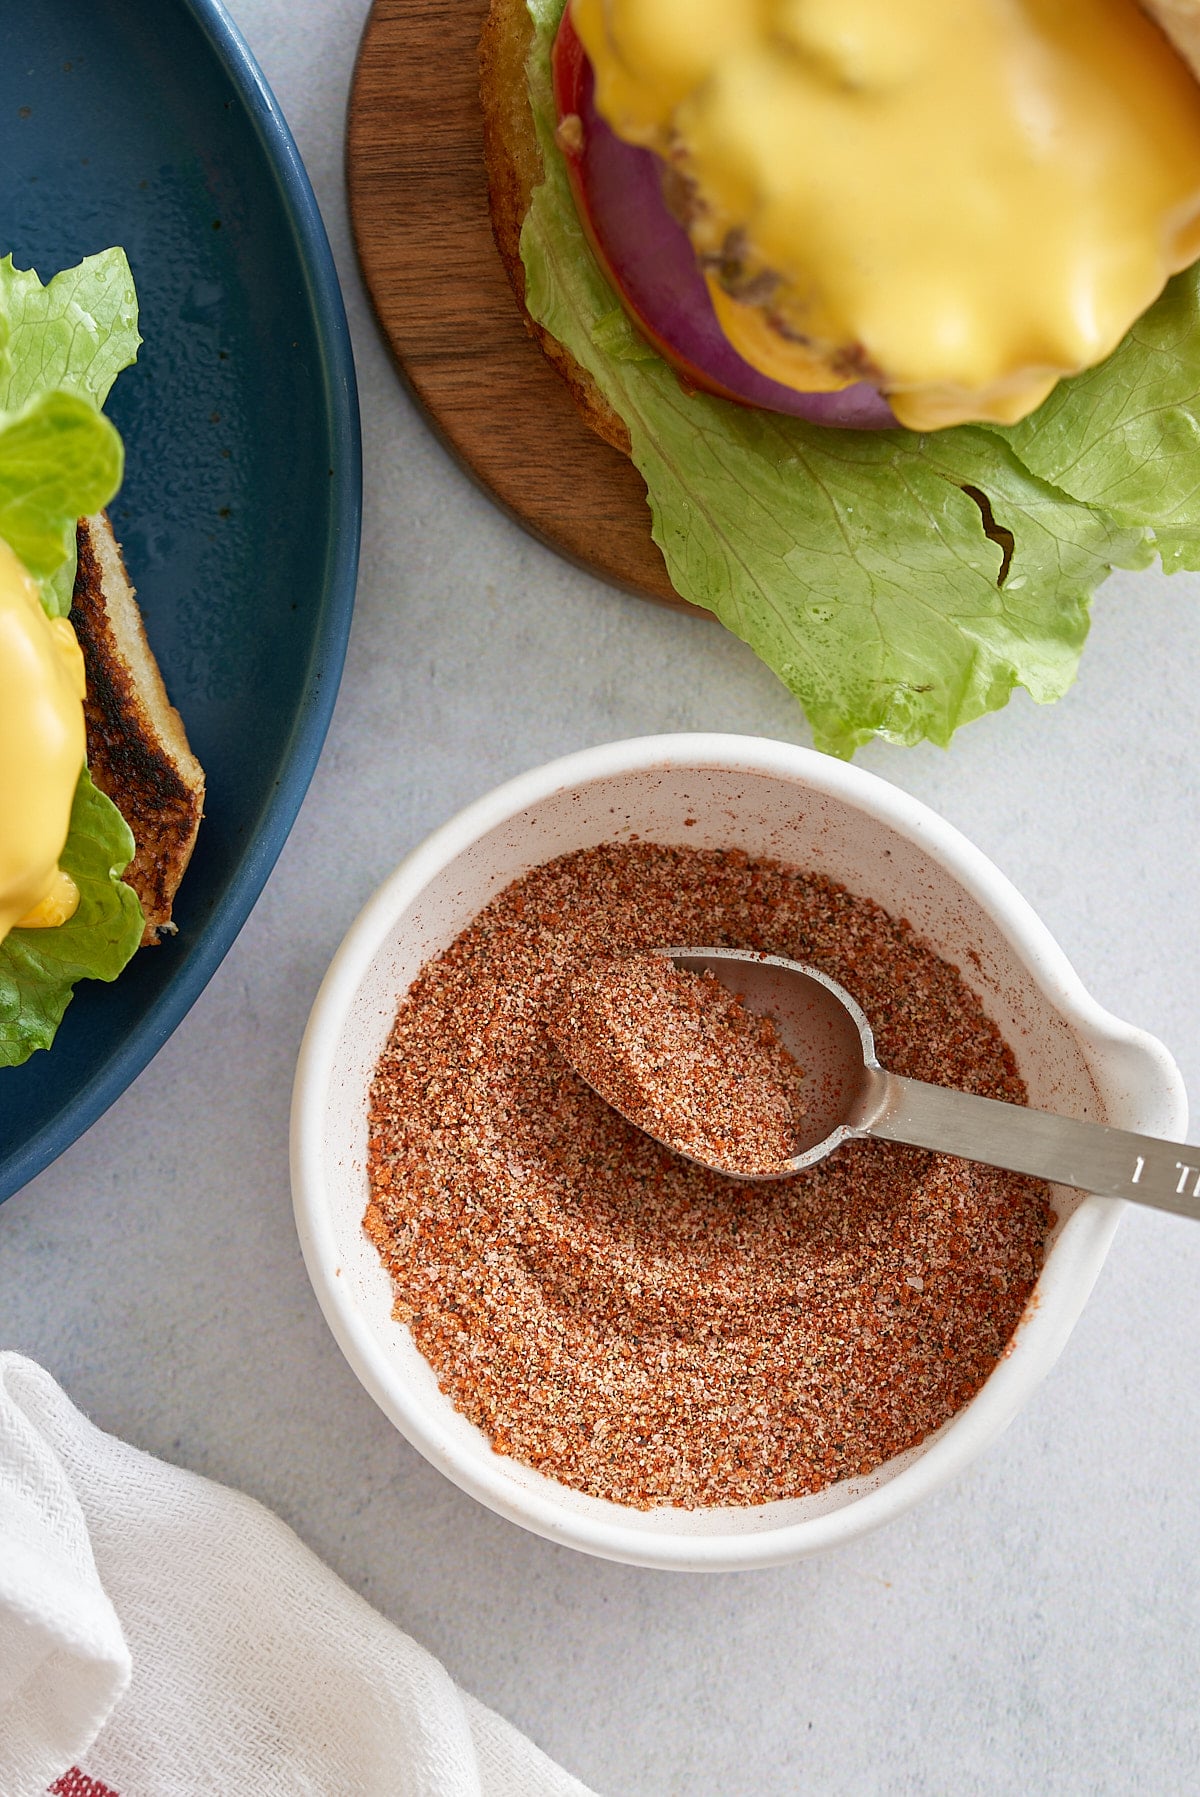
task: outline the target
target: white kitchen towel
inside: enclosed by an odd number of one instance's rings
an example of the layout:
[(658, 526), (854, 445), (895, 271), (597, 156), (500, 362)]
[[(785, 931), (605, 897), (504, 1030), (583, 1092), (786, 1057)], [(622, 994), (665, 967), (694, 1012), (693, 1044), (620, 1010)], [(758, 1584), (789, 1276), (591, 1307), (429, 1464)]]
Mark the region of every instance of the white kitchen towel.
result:
[(502, 1719), (458, 1690), (441, 1665), (340, 1582), (280, 1520), (251, 1499), (149, 1456), (100, 1431), (77, 1411), (47, 1372), (15, 1353), (0, 1353), (0, 1797), (40, 1797), (52, 1787), (64, 1797), (304, 1797), (588, 1797), (587, 1791)]

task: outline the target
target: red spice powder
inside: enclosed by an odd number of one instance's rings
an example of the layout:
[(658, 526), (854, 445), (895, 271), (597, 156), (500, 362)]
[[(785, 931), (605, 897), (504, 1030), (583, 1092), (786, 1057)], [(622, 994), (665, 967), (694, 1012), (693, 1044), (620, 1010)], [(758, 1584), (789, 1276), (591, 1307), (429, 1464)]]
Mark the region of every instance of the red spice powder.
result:
[(570, 1066), (626, 1117), (668, 1146), (710, 1166), (743, 1176), (771, 1174), (796, 1153), (805, 1113), (803, 1073), (779, 1037), (772, 1019), (749, 1010), (742, 996), (728, 989), (710, 973), (680, 969), (662, 954), (637, 954), (599, 959), (572, 981), (559, 1010), (547, 1018), (548, 1033)]
[(881, 1060), (897, 1072), (1020, 1104), (1027, 1097), (1009, 1049), (957, 971), (877, 905), (821, 878), (734, 851), (706, 852), (642, 843), (600, 845), (553, 861), (510, 885), (420, 974), (401, 1004), (371, 1090), (368, 1231), (395, 1283), (396, 1309), (457, 1408), (487, 1434), (494, 1447), (577, 1489), (637, 1507), (747, 1505), (814, 1492), (843, 1477), (866, 1473), (939, 1427), (976, 1393), (1003, 1353), (1035, 1284), (1049, 1221), (1048, 1187), (1020, 1176), (894, 1144), (856, 1142), (794, 1179), (752, 1186), (709, 1173), (663, 1148), (619, 1116), (566, 1065), (546, 1026), (583, 970), (614, 954), (686, 942), (753, 949), (801, 960), (828, 972), (857, 998), (873, 1025)]

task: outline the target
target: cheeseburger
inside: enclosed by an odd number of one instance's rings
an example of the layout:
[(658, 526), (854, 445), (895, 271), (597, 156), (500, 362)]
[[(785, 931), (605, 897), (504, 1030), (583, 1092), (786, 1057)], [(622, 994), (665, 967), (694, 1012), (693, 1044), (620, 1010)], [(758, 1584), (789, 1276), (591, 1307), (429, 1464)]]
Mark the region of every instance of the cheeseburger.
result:
[(481, 43), (481, 82), (494, 231), (518, 296), (593, 427), (632, 456), (646, 479), (656, 538), (680, 595), (714, 610), (767, 660), (803, 700), (821, 745), (845, 753), (872, 735), (946, 742), (956, 725), (1004, 702), (1015, 685), (1053, 699), (1073, 678), (1092, 591), (1112, 566), (1195, 566), (1200, 559), (1200, 320), (1194, 263), (1200, 254), (1200, 93), (1187, 58), (1200, 46), (1200, 23), (1184, 0), (1146, 10), (1127, 0), (799, 0), (569, 0), (494, 0)]

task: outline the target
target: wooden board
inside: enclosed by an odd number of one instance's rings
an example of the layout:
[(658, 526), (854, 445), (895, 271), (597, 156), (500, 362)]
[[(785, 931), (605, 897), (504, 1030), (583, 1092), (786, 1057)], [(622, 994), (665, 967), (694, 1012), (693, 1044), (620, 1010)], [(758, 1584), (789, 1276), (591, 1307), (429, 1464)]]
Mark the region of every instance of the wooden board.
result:
[(629, 460), (596, 436), (582, 421), (565, 386), (530, 338), (492, 238), (483, 158), (476, 47), (488, 0), (375, 0), (360, 47), (349, 106), (347, 163), (351, 220), (366, 285), (401, 372), (443, 441), (468, 472), (527, 530), (571, 560), (623, 588), (680, 607), (652, 537), (644, 484)]

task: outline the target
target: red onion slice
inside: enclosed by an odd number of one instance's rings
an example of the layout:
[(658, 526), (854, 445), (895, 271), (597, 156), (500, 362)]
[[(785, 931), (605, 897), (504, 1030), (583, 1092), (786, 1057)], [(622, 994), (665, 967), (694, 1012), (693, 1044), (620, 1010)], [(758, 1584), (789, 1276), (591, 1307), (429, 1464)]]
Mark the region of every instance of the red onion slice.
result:
[(859, 382), (837, 392), (802, 393), (761, 373), (739, 355), (722, 332), (685, 228), (670, 213), (661, 194), (660, 161), (652, 151), (629, 144), (617, 136), (594, 108), (594, 72), (572, 27), (569, 9), (564, 14), (554, 51), (555, 94), (560, 119), (574, 112), (582, 123), (582, 144), (566, 141), (564, 152), (580, 216), (596, 253), (630, 316), (646, 338), (676, 367), (686, 385), (709, 390), (743, 405), (793, 415), (821, 425), (862, 429), (894, 428), (897, 422), (884, 396), (870, 384)]

